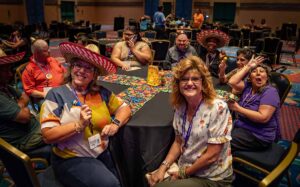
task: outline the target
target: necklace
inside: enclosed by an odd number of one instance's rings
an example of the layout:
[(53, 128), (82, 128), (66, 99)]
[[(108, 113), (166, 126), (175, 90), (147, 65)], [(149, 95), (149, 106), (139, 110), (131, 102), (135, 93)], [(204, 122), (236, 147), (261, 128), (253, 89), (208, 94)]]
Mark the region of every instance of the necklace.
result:
[(41, 68), (43, 67), (37, 62), (36, 63), (37, 65), (41, 71), (42, 71), (45, 76), (47, 80), (47, 86), (48, 84), (48, 80), (50, 80), (54, 77), (53, 76), (50, 71), (50, 67), (49, 69), (46, 63), (45, 68)]

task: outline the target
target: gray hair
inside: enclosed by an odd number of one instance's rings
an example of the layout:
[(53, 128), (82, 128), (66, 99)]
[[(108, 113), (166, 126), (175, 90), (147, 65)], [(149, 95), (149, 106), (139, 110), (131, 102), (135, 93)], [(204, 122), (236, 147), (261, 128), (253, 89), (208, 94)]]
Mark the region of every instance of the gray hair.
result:
[(45, 40), (39, 39), (36, 40), (32, 43), (31, 50), (33, 54), (37, 51), (40, 51), (43, 47), (48, 46), (48, 44)]

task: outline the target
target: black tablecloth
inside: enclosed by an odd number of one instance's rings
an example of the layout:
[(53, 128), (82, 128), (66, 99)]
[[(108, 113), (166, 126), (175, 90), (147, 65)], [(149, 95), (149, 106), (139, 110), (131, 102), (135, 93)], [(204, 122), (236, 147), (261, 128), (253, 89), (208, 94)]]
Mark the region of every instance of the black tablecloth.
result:
[[(172, 125), (173, 115), (173, 110), (170, 104), (170, 93), (165, 93), (161, 92), (145, 104), (140, 110), (136, 112), (128, 122), (111, 141), (111, 148), (114, 159), (122, 176), (120, 177), (122, 182), (123, 187), (139, 187), (148, 186), (145, 177), (144, 177), (147, 172), (157, 169), (166, 156), (174, 139), (174, 133)], [(117, 94), (130, 87), (122, 85), (104, 82), (101, 81), (98, 83)], [(119, 69), (117, 73), (132, 76), (136, 76), (146, 78), (147, 74), (147, 68), (146, 67), (135, 71), (124, 71)], [(214, 84), (220, 89), (225, 90), (229, 90), (227, 85), (218, 85), (218, 79), (214, 78), (213, 79)]]

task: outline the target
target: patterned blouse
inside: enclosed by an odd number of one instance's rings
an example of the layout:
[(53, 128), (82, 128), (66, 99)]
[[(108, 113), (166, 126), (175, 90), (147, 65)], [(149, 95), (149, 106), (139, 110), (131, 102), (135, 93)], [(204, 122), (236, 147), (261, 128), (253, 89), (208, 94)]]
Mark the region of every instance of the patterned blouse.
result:
[[(208, 144), (223, 144), (223, 148), (221, 152), (217, 161), (206, 168), (198, 170), (193, 176), (195, 176), (203, 178), (207, 178), (214, 181), (218, 181), (223, 179), (232, 175), (232, 158), (230, 145), (232, 124), (232, 118), (226, 103), (218, 99), (215, 99), (212, 105), (202, 102), (193, 119), (191, 132), (185, 148), (184, 147), (184, 143), (182, 143), (181, 151), (182, 150), (178, 163), (179, 167), (184, 166), (190, 166), (199, 158), (205, 153)], [(175, 134), (181, 137), (183, 142), (184, 142), (182, 126), (183, 124), (186, 107), (184, 106), (179, 109), (175, 111), (173, 123)], [(185, 132), (188, 132), (189, 124), (190, 124), (187, 119), (185, 125), (184, 123)]]
[[(92, 117), (91, 122), (93, 130), (88, 126), (80, 133), (73, 136), (62, 142), (57, 143), (53, 150), (55, 154), (63, 158), (80, 157), (96, 157), (102, 153), (108, 146), (108, 139), (101, 138), (101, 145), (93, 149), (89, 148), (88, 138), (97, 133), (101, 134), (103, 127), (111, 122), (111, 116), (123, 103), (123, 101), (117, 97), (110, 91), (102, 87), (97, 95), (88, 93), (86, 96), (78, 95), (80, 102), (84, 103), (90, 107), (92, 111)], [(76, 106), (75, 102), (77, 99), (71, 87), (67, 84), (60, 87), (51, 89), (47, 95), (41, 109), (40, 116), (41, 128), (53, 127), (66, 124), (72, 122), (79, 121), (80, 117), (80, 106)]]

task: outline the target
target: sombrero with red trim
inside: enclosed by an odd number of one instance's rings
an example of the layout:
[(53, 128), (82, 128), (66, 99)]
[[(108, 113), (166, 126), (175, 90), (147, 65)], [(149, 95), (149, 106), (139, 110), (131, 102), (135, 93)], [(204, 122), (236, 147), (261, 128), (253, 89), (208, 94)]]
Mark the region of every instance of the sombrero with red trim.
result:
[(3, 56), (0, 56), (0, 65), (10, 64), (11, 63), (18, 62), (18, 61), (22, 60), (25, 54), (25, 52), (18, 53), (13, 55), (6, 55), (4, 52), (0, 54)]
[(219, 48), (229, 44), (229, 36), (225, 33), (219, 30), (204, 30), (197, 34), (197, 40), (199, 44), (206, 48), (207, 48), (208, 39), (212, 38), (216, 38), (218, 40), (217, 44), (217, 48)]
[(112, 73), (116, 73), (117, 69), (116, 65), (109, 59), (94, 52), (88, 49), (83, 46), (73, 43), (69, 42), (61, 42), (59, 46), (60, 51), (62, 55), (63, 55), (67, 62), (72, 62), (70, 61), (74, 58), (78, 58), (91, 64), (96, 67), (100, 69), (102, 75), (110, 74)]

